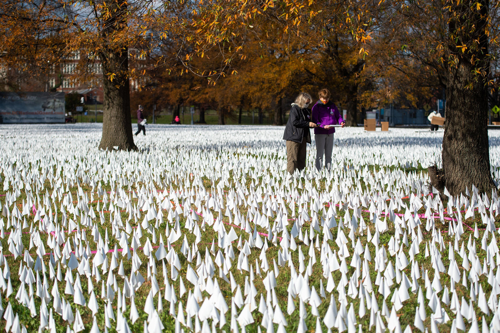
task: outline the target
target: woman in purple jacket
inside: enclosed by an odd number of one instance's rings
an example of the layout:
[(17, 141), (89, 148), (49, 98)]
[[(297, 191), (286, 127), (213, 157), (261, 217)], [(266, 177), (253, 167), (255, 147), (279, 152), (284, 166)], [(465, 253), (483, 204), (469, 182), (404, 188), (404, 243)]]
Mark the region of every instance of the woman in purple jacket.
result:
[(340, 124), (344, 128), (345, 123), (338, 109), (334, 103), (329, 100), (331, 95), (329, 89), (323, 89), (318, 92), (319, 100), (312, 108), (312, 122), (320, 126), (314, 129), (317, 152), (316, 161), (316, 167), (319, 171), (323, 165), (323, 157), (325, 154), (325, 165), (329, 170), (331, 166), (333, 145), (335, 129), (334, 125)]
[(146, 129), (144, 125), (142, 123), (145, 118), (144, 117), (143, 113), (143, 109), (142, 105), (139, 105), (137, 112), (137, 117), (138, 129), (136, 133), (135, 132), (136, 137), (142, 130), (143, 132), (143, 134), (146, 135)]

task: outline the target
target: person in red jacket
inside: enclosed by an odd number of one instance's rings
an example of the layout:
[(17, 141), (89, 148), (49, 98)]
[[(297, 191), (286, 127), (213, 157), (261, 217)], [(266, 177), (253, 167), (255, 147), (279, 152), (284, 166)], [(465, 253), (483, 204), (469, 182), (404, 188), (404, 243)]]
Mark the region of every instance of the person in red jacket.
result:
[(327, 89), (321, 89), (318, 94), (319, 96), (319, 100), (312, 108), (312, 122), (316, 123), (318, 127), (314, 129), (317, 152), (316, 161), (316, 167), (319, 171), (323, 165), (323, 157), (325, 157), (325, 166), (330, 170), (332, 158), (333, 144), (335, 129), (334, 125), (340, 124), (344, 128), (345, 123), (336, 105), (330, 101), (331, 92)]
[(143, 132), (143, 134), (146, 135), (146, 132), (145, 125), (141, 123), (143, 122), (145, 118), (143, 114), (143, 110), (142, 105), (139, 105), (137, 112), (137, 117), (138, 129), (136, 133), (135, 132), (136, 137), (142, 130)]

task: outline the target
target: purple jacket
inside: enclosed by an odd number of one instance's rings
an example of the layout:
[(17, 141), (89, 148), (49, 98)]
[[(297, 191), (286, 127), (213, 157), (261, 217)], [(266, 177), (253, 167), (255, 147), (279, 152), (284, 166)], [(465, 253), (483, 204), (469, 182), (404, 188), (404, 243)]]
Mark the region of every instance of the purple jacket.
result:
[(138, 109), (137, 112), (137, 122), (140, 123), (144, 120), (144, 118), (143, 113), (141, 109)]
[(315, 134), (330, 134), (335, 133), (335, 128), (326, 129), (321, 128), (327, 125), (335, 125), (340, 124), (344, 121), (338, 109), (334, 103), (330, 101), (326, 104), (323, 104), (320, 99), (312, 108), (312, 121), (322, 127), (315, 128), (314, 131)]

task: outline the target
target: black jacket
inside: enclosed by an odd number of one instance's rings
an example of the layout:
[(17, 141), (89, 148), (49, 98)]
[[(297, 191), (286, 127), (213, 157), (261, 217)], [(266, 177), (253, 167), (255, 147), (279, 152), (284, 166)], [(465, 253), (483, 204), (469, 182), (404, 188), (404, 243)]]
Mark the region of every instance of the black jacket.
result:
[(311, 115), (309, 109), (305, 108), (301, 109), (297, 104), (293, 103), (285, 130), (283, 140), (292, 141), (299, 143), (302, 143), (302, 140), (305, 138), (307, 143), (311, 143), (311, 137), (309, 128), (309, 124), (311, 120)]

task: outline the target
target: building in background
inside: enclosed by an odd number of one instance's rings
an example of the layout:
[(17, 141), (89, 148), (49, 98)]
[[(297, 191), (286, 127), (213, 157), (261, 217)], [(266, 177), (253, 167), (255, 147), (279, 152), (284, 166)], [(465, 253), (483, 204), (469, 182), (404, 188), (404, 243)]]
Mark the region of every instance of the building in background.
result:
[[(104, 95), (102, 86), (103, 72), (102, 65), (98, 56), (91, 53), (86, 53), (82, 51), (77, 51), (67, 55), (59, 64), (48, 65), (48, 69), (43, 73), (35, 73), (36, 69), (31, 70), (27, 70), (27, 66), (17, 66), (17, 68), (10, 67), (0, 62), (0, 91), (48, 92), (63, 92), (67, 94), (74, 93), (80, 94), (85, 100), (85, 104), (102, 104)], [(133, 48), (129, 50), (130, 68), (134, 68), (142, 72), (147, 68), (147, 55), (139, 50)], [(130, 87), (131, 91), (136, 91), (141, 89), (148, 81), (148, 77), (144, 75), (139, 78), (130, 78)]]

